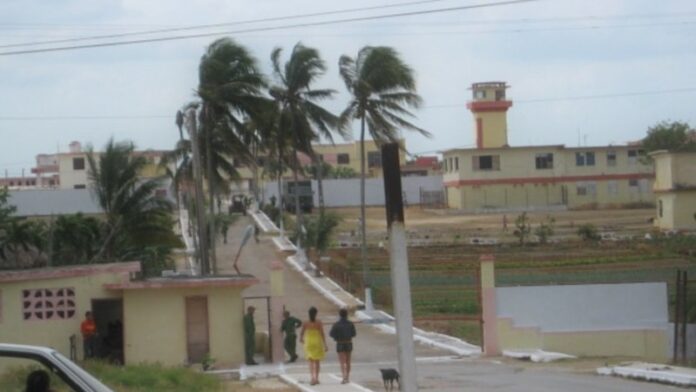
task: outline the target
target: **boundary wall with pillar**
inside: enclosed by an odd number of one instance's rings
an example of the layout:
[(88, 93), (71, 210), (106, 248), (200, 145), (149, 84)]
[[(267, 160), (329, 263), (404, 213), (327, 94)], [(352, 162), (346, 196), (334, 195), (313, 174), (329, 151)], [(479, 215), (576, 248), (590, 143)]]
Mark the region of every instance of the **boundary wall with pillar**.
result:
[(481, 271), (484, 353), (488, 355), (498, 355), (501, 350), (523, 350), (538, 349), (580, 356), (628, 356), (657, 361), (667, 361), (669, 352), (669, 333), (667, 284), (663, 282), (647, 283), (570, 285), (513, 287), (495, 288), (494, 261), (492, 255), (481, 259)]

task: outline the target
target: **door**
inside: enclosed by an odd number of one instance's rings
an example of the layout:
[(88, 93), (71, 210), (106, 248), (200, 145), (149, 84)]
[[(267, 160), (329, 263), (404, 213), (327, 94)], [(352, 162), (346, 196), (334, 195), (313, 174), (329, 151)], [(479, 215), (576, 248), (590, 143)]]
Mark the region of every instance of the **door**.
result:
[(186, 323), (187, 345), (187, 351), (189, 363), (201, 363), (209, 352), (209, 343), (208, 308), (207, 297), (201, 296), (195, 297), (188, 297), (185, 299), (186, 303)]
[(106, 359), (112, 363), (124, 364), (124, 358), (123, 309), (123, 299), (92, 299), (92, 310), (99, 338), (97, 346), (98, 357)]

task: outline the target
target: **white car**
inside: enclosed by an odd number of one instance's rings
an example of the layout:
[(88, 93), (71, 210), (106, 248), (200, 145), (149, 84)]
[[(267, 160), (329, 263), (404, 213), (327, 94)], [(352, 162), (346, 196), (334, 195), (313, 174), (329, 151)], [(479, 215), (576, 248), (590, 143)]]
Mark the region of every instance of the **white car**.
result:
[(62, 380), (65, 385), (71, 388), (75, 392), (113, 392), (113, 390), (104, 385), (98, 380), (67, 358), (55, 350), (46, 347), (0, 343), (0, 363), (5, 364), (11, 364), (16, 360), (24, 364), (38, 365), (48, 372), (53, 374)]

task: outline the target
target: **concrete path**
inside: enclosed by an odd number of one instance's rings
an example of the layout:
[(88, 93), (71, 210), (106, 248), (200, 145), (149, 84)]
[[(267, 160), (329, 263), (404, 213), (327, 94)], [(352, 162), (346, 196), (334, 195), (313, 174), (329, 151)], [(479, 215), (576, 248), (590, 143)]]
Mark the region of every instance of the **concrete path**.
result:
[[(420, 391), (565, 391), (576, 392), (585, 391), (638, 392), (679, 390), (673, 387), (600, 376), (588, 371), (579, 372), (571, 366), (556, 366), (514, 362), (507, 360), (497, 360), (453, 357), (449, 351), (416, 344), (419, 387)], [(333, 344), (329, 344), (330, 349), (323, 363), (319, 386), (309, 386), (308, 367), (302, 358), (295, 363), (284, 366), (285, 379), (301, 390), (310, 392), (383, 390), (379, 368), (396, 368), (397, 349), (395, 336), (381, 331), (372, 325), (357, 323), (357, 336), (354, 345), (352, 380), (355, 384), (342, 385), (336, 378), (341, 376)], [(286, 308), (299, 319), (306, 319), (308, 307), (315, 306), (319, 311), (319, 317), (327, 328), (336, 320), (337, 306), (329, 301), (307, 282), (306, 276), (284, 263), (286, 267), (284, 274), (286, 297)], [(270, 236), (262, 235), (258, 244), (253, 239), (246, 245), (241, 254), (239, 264), (240, 272), (254, 274), (261, 282), (257, 285), (243, 291), (243, 297), (266, 296), (269, 292), (269, 268), (272, 262), (281, 260), (286, 256), (276, 253)], [(228, 244), (219, 243), (218, 253), (218, 264), (222, 273), (233, 273), (232, 262), (238, 248), (241, 236), (246, 226), (254, 223), (250, 217), (241, 217), (229, 230)], [(265, 330), (266, 317), (261, 310), (266, 308), (262, 302), (258, 307), (256, 320), (257, 330)], [(301, 350), (298, 342), (298, 353), (302, 357)]]

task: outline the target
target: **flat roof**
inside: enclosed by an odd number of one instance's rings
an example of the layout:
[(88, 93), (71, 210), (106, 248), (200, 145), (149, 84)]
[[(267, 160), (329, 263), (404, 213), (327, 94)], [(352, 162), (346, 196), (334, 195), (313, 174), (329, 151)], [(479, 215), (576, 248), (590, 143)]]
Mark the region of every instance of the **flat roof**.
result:
[(106, 289), (119, 290), (165, 289), (186, 288), (215, 287), (248, 287), (260, 282), (254, 275), (243, 274), (243, 275), (205, 276), (183, 276), (160, 278), (152, 278), (147, 280), (108, 284), (103, 285)]
[(471, 147), (467, 148), (457, 148), (442, 150), (441, 153), (446, 153), (460, 151), (494, 151), (498, 150), (503, 151), (533, 149), (557, 149), (573, 151), (580, 151), (604, 149), (608, 150), (613, 149), (639, 149), (639, 146), (631, 145), (614, 145), (592, 146), (567, 147), (561, 143), (560, 145), (552, 145), (508, 146), (504, 147), (482, 148)]
[(92, 195), (89, 189), (37, 189), (35, 190), (25, 190), (9, 191), (9, 197), (8, 204), (16, 206), (15, 216), (25, 217), (34, 216), (44, 216), (70, 214), (80, 213), (87, 214), (101, 214), (102, 210)]
[(75, 265), (73, 266), (55, 267), (39, 268), (16, 270), (0, 270), (0, 283), (17, 282), (32, 280), (41, 280), (65, 278), (90, 276), (107, 273), (118, 273), (127, 274), (141, 271), (141, 266), (139, 261), (127, 262), (101, 264)]

